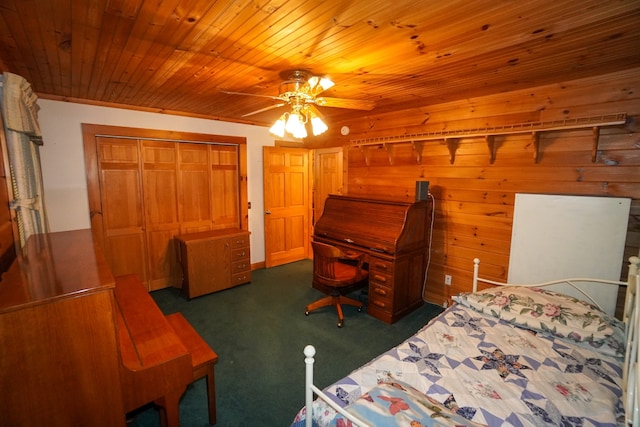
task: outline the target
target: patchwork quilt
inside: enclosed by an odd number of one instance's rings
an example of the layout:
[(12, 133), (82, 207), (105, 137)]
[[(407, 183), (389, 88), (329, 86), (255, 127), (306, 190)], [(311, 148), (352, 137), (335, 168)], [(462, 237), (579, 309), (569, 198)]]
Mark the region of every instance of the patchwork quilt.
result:
[[(353, 372), (324, 390), (332, 400), (352, 413), (366, 418), (371, 426), (405, 425), (410, 427), (475, 425), (490, 426), (618, 426), (623, 424), (624, 412), (622, 405), (622, 359), (613, 352), (603, 352), (589, 343), (568, 340), (548, 330), (526, 329), (515, 325), (508, 320), (479, 312), (462, 304), (455, 304), (406, 341)], [(349, 422), (318, 398), (314, 403), (314, 426), (351, 426)], [(305, 417), (304, 408), (296, 416), (293, 426), (302, 426)]]

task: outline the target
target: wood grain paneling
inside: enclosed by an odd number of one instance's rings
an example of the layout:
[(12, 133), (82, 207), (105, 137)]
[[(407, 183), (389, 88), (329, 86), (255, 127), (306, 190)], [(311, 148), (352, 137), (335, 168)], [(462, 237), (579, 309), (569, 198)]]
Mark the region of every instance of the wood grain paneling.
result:
[[(88, 1), (65, 0), (4, 0), (0, 6), (0, 71), (9, 71), (26, 77), (40, 97), (269, 125), (286, 110), (278, 107), (249, 117), (245, 114), (273, 105), (283, 75), (296, 68), (331, 77), (337, 83), (326, 96), (375, 101), (374, 115), (453, 102), (460, 103), (456, 116), (431, 110), (415, 115), (413, 124), (394, 114), (381, 124), (389, 129), (428, 122), (453, 125), (476, 114), (480, 117), (492, 117), (492, 105), (473, 105), (474, 98), (640, 67), (640, 5), (635, 1), (567, 0), (533, 0), (518, 2), (432, 0), (425, 4), (409, 0), (328, 1), (254, 1), (214, 2), (210, 1), (102, 0)], [(510, 122), (533, 121), (537, 111), (561, 109), (553, 97), (533, 94), (511, 101)], [(321, 107), (334, 137), (340, 134), (335, 122), (370, 117), (369, 112)], [(230, 95), (220, 90), (250, 93), (259, 97)], [(624, 102), (623, 91), (608, 102)], [(557, 89), (569, 91), (573, 88), (562, 86)]]
[[(575, 111), (589, 113), (593, 111), (612, 113), (622, 107), (629, 115), (629, 125), (601, 127), (594, 158), (594, 134), (592, 129), (570, 129), (540, 132), (538, 160), (534, 160), (535, 148), (530, 134), (497, 135), (494, 139), (493, 158), (484, 136), (462, 138), (457, 141), (454, 163), (444, 140), (423, 141), (420, 145), (421, 157), (417, 157), (416, 146), (410, 142), (394, 142), (392, 150), (383, 143), (367, 146), (353, 146), (345, 142), (347, 188), (348, 194), (377, 194), (409, 199), (414, 198), (415, 180), (428, 180), (435, 200), (435, 220), (427, 285), (424, 296), (429, 301), (441, 304), (456, 293), (471, 290), (472, 261), (475, 256), (482, 259), (482, 274), (497, 280), (505, 280), (507, 276), (515, 193), (532, 193), (627, 197), (633, 199), (624, 256), (637, 255), (640, 245), (640, 228), (638, 212), (640, 208), (640, 137), (634, 125), (640, 118), (640, 81), (623, 73), (615, 73), (606, 77), (569, 82), (566, 86), (569, 90), (553, 86), (538, 87), (530, 93), (545, 94), (565, 110), (553, 112), (568, 117)], [(534, 103), (521, 102), (529, 92), (516, 91), (472, 100), (474, 108), (481, 112), (471, 114), (464, 102), (432, 106), (440, 122), (430, 120), (421, 127), (405, 126), (418, 121), (431, 107), (421, 111), (413, 109), (390, 113), (390, 123), (381, 115), (376, 117), (374, 126), (367, 128), (369, 121), (353, 123), (352, 129), (361, 130), (348, 136), (353, 140), (382, 135), (402, 135), (408, 131), (447, 128), (452, 122), (493, 124), (500, 122), (494, 118), (504, 115), (511, 117), (511, 104), (523, 108), (536, 108)], [(444, 286), (444, 274), (452, 275), (452, 286)], [(626, 275), (626, 262), (620, 259), (622, 276)], [(548, 111), (532, 111), (524, 114), (540, 116)], [(624, 103), (612, 102), (623, 93)], [(385, 128), (379, 131), (374, 128), (379, 123)], [(404, 112), (405, 127), (401, 124)], [(461, 122), (459, 117), (469, 117)]]

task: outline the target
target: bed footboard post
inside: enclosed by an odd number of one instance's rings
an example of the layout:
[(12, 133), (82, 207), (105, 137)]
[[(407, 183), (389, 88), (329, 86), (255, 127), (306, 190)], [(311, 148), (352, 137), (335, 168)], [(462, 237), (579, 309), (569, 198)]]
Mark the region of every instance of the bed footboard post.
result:
[(478, 291), (477, 287), (478, 281), (479, 267), (480, 259), (475, 257), (473, 261), (474, 263), (473, 282), (473, 286), (472, 290), (474, 293)]
[(629, 258), (629, 276), (634, 276), (640, 273), (640, 257), (633, 256)]
[(305, 417), (305, 427), (312, 427), (313, 415), (313, 392), (312, 388), (313, 384), (313, 374), (314, 356), (316, 351), (313, 345), (307, 345), (304, 349), (306, 370), (305, 379), (305, 406), (306, 410)]

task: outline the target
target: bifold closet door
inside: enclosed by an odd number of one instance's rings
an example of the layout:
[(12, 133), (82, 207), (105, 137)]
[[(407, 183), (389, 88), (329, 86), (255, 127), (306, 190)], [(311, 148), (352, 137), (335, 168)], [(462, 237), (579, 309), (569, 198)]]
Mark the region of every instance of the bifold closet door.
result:
[(238, 145), (208, 144), (97, 136), (96, 142), (100, 183), (100, 194), (105, 253), (114, 275), (136, 273), (150, 291), (171, 286), (179, 286), (182, 280), (182, 272), (178, 255), (179, 249), (174, 237), (181, 234), (232, 228), (239, 228), (241, 224), (239, 154)]
[(140, 142), (142, 174), (143, 179), (142, 183), (144, 199), (145, 233), (147, 256), (148, 284), (149, 290), (155, 290), (178, 284), (181, 280), (181, 269), (178, 258), (178, 248), (173, 238), (180, 233), (178, 172), (179, 168), (178, 147), (179, 143), (166, 141), (152, 141), (144, 140)]
[(142, 185), (142, 180), (140, 172), (140, 154), (138, 141), (133, 139), (97, 137), (97, 152), (99, 172), (101, 208), (105, 255), (114, 276), (133, 273), (138, 275), (144, 284), (148, 279), (146, 260), (147, 256)]

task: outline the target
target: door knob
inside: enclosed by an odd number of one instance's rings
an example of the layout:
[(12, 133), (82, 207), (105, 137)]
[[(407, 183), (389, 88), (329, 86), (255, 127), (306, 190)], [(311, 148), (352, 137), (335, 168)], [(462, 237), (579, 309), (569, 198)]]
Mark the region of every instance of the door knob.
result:
[(270, 210), (266, 210), (265, 213), (265, 214), (269, 215), (267, 214), (271, 214), (271, 211)]

